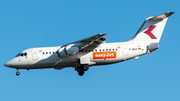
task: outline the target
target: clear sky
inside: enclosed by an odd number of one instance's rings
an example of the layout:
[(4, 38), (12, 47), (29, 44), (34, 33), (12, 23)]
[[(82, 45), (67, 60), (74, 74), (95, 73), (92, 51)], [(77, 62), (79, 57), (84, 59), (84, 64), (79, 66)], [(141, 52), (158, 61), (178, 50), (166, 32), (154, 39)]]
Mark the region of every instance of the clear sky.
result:
[[(179, 26), (180, 10), (180, 0), (110, 0), (0, 0), (0, 44), (1, 48), (0, 65), (0, 101), (79, 101), (180, 101), (180, 81), (179, 52), (180, 49), (179, 44), (180, 43), (179, 34), (180, 30)], [(125, 41), (131, 38), (136, 32), (147, 17), (154, 16), (167, 12), (168, 11), (176, 11), (168, 20), (160, 44), (160, 48), (154, 53), (142, 56), (138, 59), (134, 59), (123, 62), (110, 65), (98, 66), (91, 67), (81, 78), (73, 68), (66, 68), (62, 70), (46, 69), (39, 70), (41, 69), (26, 71), (28, 70), (19, 70), (21, 74), (18, 78), (15, 74), (17, 69), (8, 68), (3, 66), (4, 63), (11, 59), (21, 51), (29, 48), (38, 47), (57, 46), (65, 44), (89, 37), (99, 33), (108, 33), (105, 37), (107, 42), (116, 42)]]

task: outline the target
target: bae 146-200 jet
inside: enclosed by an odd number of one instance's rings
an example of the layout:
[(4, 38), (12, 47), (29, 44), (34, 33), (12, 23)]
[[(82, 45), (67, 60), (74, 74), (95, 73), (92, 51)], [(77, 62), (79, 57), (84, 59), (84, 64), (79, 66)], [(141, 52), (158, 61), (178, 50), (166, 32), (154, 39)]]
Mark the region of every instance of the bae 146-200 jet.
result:
[(134, 58), (138, 58), (139, 56), (154, 52), (155, 50), (159, 48), (159, 42), (164, 29), (166, 23), (169, 16), (173, 14), (175, 12), (167, 12), (165, 13), (154, 17), (150, 17), (146, 19), (140, 28), (134, 36), (134, 37), (127, 41), (123, 42), (109, 43), (105, 43), (106, 38), (102, 37), (107, 33), (103, 33), (95, 35), (91, 37), (64, 45), (55, 47), (49, 47), (35, 48), (27, 49), (18, 54), (17, 56), (4, 64), (4, 66), (13, 68), (17, 69), (16, 75), (18, 76), (20, 74), (19, 69), (34, 69), (53, 68), (57, 70), (62, 69), (68, 67), (73, 67), (78, 73), (81, 76), (85, 73), (83, 72), (88, 70), (90, 66), (101, 65), (111, 64), (115, 63), (120, 62)]

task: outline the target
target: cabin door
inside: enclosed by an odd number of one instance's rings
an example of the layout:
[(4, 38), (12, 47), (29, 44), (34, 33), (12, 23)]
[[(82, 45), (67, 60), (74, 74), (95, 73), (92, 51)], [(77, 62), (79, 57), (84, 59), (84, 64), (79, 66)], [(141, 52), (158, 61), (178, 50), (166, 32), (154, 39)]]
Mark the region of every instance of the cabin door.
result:
[(38, 58), (38, 54), (37, 49), (33, 49), (32, 52), (32, 58), (33, 60), (37, 60)]
[(123, 55), (126, 56), (129, 54), (128, 46), (127, 45), (123, 45)]

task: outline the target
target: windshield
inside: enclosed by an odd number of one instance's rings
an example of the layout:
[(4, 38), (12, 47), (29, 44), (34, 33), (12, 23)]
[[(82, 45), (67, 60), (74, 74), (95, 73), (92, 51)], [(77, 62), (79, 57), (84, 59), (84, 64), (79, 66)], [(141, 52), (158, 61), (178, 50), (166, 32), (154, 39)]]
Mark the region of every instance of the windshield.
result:
[(17, 57), (21, 54), (20, 53), (15, 56), (16, 57)]
[(25, 53), (20, 53), (15, 56), (15, 57), (22, 56), (27, 56), (27, 55), (26, 51)]

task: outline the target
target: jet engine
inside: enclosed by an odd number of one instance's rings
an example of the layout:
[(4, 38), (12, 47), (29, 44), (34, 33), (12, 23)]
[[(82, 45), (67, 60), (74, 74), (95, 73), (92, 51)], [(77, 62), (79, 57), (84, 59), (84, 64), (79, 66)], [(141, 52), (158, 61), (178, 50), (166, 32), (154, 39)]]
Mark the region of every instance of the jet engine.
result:
[(69, 56), (73, 55), (79, 52), (79, 47), (73, 46), (73, 44), (70, 45), (61, 47), (57, 52), (60, 59), (61, 58), (65, 58)]

